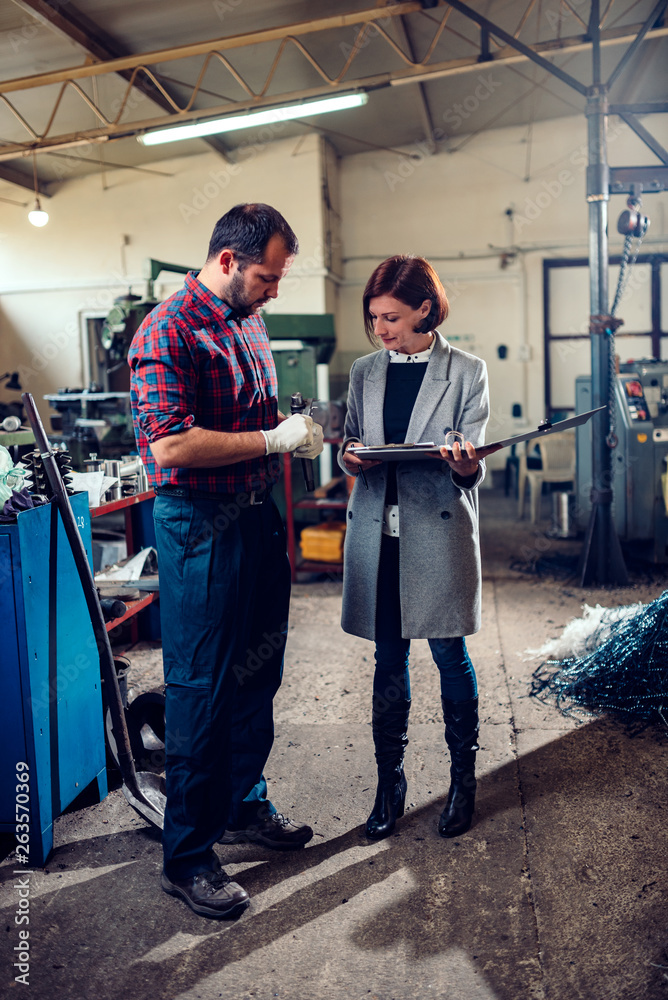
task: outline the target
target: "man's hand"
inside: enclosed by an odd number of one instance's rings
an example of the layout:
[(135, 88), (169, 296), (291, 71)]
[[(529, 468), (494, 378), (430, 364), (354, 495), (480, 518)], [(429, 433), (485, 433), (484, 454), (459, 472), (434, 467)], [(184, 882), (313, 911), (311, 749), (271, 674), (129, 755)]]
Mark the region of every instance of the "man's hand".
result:
[(301, 445), (295, 450), (295, 454), (301, 458), (306, 459), (314, 459), (323, 452), (324, 444), (324, 438), (322, 426), (314, 422), (313, 425), (313, 442), (309, 445)]
[(261, 430), (266, 442), (266, 454), (294, 452), (299, 446), (312, 446), (314, 439), (314, 423), (311, 417), (300, 414), (294, 414), (284, 420), (274, 429), (267, 431)]

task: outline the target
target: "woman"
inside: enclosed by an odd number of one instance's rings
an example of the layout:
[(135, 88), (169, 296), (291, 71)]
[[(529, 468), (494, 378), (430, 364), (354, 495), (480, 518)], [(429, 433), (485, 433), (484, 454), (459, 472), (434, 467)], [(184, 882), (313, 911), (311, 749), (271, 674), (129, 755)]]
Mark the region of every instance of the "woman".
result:
[[(410, 705), (408, 657), (411, 638), (427, 638), (440, 675), (446, 742), (451, 756), (451, 782), (446, 805), (438, 823), (441, 836), (455, 837), (470, 829), (474, 807), (478, 717), (477, 680), (463, 637), (479, 630), (481, 592), (477, 488), (484, 476), (484, 461), (477, 461), (474, 448), (482, 445), (489, 409), (485, 362), (450, 345), (436, 329), (448, 315), (448, 299), (435, 271), (425, 258), (396, 255), (379, 265), (369, 279), (363, 295), (364, 324), (370, 343), (383, 348), (355, 361), (351, 369), (347, 419), (339, 460), (346, 473), (358, 476), (349, 505), (344, 559), (343, 630), (376, 641), (372, 710), (372, 728), (378, 773), (378, 787), (374, 806), (366, 825), (366, 835), (377, 840), (390, 834), (404, 811), (406, 789), (403, 762)], [(364, 461), (354, 454), (356, 446), (428, 441), (441, 444), (450, 429), (463, 435), (464, 451), (456, 440), (450, 451), (441, 446), (439, 458), (392, 462)]]

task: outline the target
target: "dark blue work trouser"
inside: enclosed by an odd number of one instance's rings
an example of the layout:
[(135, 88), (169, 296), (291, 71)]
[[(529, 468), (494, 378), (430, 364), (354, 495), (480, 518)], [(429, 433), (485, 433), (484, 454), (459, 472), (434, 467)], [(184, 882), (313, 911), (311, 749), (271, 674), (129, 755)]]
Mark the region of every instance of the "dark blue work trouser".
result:
[[(373, 689), (374, 703), (383, 711), (383, 704), (402, 699), (410, 699), (409, 655), (410, 641), (401, 636), (401, 609), (399, 579), (399, 539), (382, 535), (377, 591), (375, 672)], [(465, 701), (477, 697), (476, 675), (463, 637), (428, 639), (433, 658), (439, 670), (442, 697), (452, 701)], [(443, 602), (447, 603), (447, 593), (443, 594)]]
[(160, 604), (166, 699), (166, 767), (167, 801), (163, 839), (165, 873), (172, 878), (184, 878), (216, 865), (212, 847), (226, 829), (241, 829), (276, 810), (269, 800), (263, 770), (274, 740), (272, 701), (281, 683), (289, 609), (290, 577), (283, 525), (273, 500), (249, 507), (247, 494), (240, 494), (240, 501), (156, 496), (154, 512), (160, 579)]

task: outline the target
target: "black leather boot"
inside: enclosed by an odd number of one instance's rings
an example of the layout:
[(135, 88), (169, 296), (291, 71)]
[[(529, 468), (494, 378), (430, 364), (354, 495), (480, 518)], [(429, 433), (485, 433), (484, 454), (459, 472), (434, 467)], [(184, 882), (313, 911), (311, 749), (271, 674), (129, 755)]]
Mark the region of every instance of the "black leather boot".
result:
[(444, 837), (456, 837), (469, 830), (473, 816), (476, 790), (475, 763), (476, 752), (479, 748), (477, 742), (479, 729), (478, 716), (478, 698), (457, 702), (442, 698), (443, 713), (445, 724), (445, 739), (450, 752), (451, 762), (451, 783), (446, 804), (440, 818), (438, 829), (440, 835)]
[(403, 817), (407, 785), (403, 769), (404, 752), (408, 742), (407, 729), (411, 700), (401, 699), (388, 705), (384, 703), (381, 709), (374, 699), (372, 718), (372, 728), (378, 773), (378, 786), (374, 806), (366, 824), (366, 835), (373, 839), (383, 839), (393, 832), (397, 818)]

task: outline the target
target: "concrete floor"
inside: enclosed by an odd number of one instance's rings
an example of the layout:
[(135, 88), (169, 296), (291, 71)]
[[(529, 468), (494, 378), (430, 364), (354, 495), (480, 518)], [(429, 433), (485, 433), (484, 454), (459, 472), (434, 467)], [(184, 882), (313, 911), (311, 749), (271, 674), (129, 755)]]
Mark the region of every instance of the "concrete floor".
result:
[[(45, 868), (32, 875), (30, 997), (136, 1000), (288, 998), (292, 1000), (425, 1000), (651, 1000), (668, 997), (668, 917), (665, 778), (668, 740), (652, 729), (634, 738), (608, 719), (577, 722), (527, 696), (533, 663), (520, 654), (554, 636), (586, 603), (612, 606), (656, 598), (666, 587), (667, 572), (634, 573), (634, 585), (623, 590), (582, 590), (562, 576), (528, 574), (510, 564), (577, 552), (580, 543), (546, 539), (547, 521), (536, 528), (515, 520), (515, 503), (490, 490), (481, 493), (485, 572), (482, 631), (468, 643), (479, 677), (482, 719), (478, 806), (474, 828), (462, 838), (445, 842), (435, 831), (448, 787), (437, 676), (423, 640), (413, 646), (413, 705), (407, 763), (409, 809), (390, 840), (369, 844), (362, 831), (375, 789), (369, 714), (373, 644), (341, 633), (339, 581), (295, 586), (284, 683), (276, 701), (276, 744), (267, 769), (271, 794), (279, 809), (313, 825), (317, 835), (304, 851), (283, 856), (247, 844), (219, 850), (222, 861), (252, 895), (252, 905), (236, 923), (205, 920), (159, 890), (160, 836), (130, 809), (118, 788), (101, 803), (72, 811), (55, 821), (55, 848)], [(0, 996), (20, 995), (21, 985), (13, 983), (12, 950), (18, 941), (14, 866), (10, 855), (0, 867), (0, 906), (6, 930), (0, 974)], [(136, 693), (159, 682), (160, 651), (146, 644), (132, 653), (132, 684)]]

